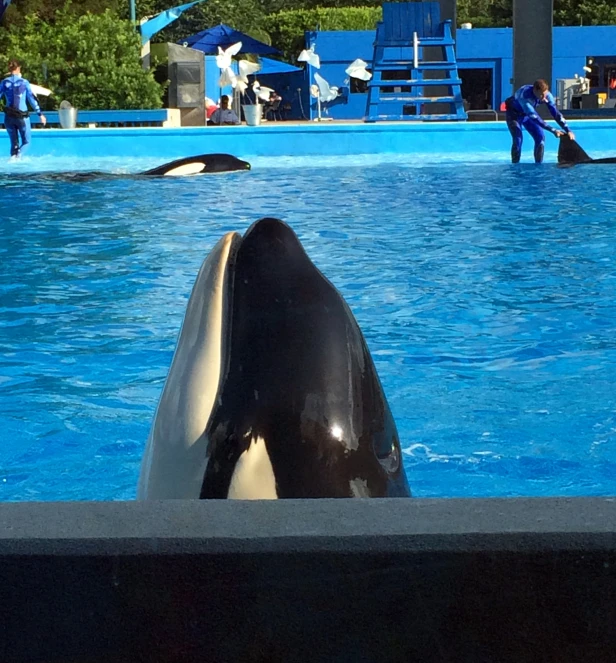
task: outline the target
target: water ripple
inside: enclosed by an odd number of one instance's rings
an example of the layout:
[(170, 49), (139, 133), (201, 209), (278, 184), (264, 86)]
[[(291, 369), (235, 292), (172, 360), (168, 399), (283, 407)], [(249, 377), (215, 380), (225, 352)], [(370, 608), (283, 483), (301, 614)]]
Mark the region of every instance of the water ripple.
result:
[[(131, 499), (134, 495), (141, 454), (170, 361), (188, 297), (202, 260), (224, 231), (243, 231), (257, 218), (268, 215), (281, 217), (292, 225), (314, 262), (343, 293), (365, 334), (399, 428), (411, 485), (416, 496), (591, 495), (616, 494), (616, 258), (616, 224), (611, 196), (614, 169), (594, 169), (592, 194), (583, 168), (560, 170), (546, 163), (540, 172), (531, 164), (463, 164), (447, 158), (439, 165), (400, 155), (384, 158), (337, 158), (325, 168), (311, 160), (254, 160), (253, 171), (214, 177), (156, 181), (16, 182), (1, 162), (0, 227), (0, 499)], [(156, 163), (135, 159), (122, 164), (82, 161), (67, 167), (135, 172)], [(40, 160), (18, 165), (22, 171), (41, 169)]]

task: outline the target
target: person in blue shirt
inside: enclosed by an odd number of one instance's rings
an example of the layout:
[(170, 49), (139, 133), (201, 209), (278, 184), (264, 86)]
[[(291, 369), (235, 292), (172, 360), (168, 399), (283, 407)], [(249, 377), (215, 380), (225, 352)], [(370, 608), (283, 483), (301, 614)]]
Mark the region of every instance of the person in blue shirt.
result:
[(236, 125), (241, 123), (237, 115), (233, 110), (229, 108), (229, 97), (224, 94), (221, 98), (220, 108), (213, 112), (209, 120), (208, 124), (221, 125)]
[(13, 59), (9, 64), (9, 75), (0, 82), (0, 100), (4, 100), (4, 124), (10, 139), (10, 153), (13, 158), (19, 156), (31, 141), (31, 127), (27, 103), (40, 116), (42, 124), (46, 125), (46, 118), (42, 113), (37, 99), (31, 89), (30, 82), (22, 77), (20, 64)]
[[(513, 140), (511, 151), (512, 164), (520, 162), (523, 138), (523, 128), (529, 132), (535, 142), (534, 153), (535, 163), (542, 163), (544, 154), (545, 130), (559, 137), (566, 134), (570, 139), (574, 139), (574, 134), (569, 128), (564, 118), (556, 106), (554, 98), (550, 92), (547, 82), (543, 79), (538, 79), (531, 85), (521, 86), (514, 95), (505, 100), (506, 122)], [(554, 129), (539, 116), (536, 109), (540, 103), (545, 103), (548, 107), (550, 113), (563, 131)]]

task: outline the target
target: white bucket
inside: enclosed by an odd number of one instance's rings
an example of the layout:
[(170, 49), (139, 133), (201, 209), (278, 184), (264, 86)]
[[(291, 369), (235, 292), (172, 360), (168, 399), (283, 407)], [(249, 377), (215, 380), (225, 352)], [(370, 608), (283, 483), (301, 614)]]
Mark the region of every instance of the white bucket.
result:
[(58, 111), (58, 115), (60, 124), (63, 129), (73, 129), (76, 127), (77, 115), (77, 109), (73, 107), (67, 108), (60, 108)]
[(260, 125), (262, 117), (263, 109), (263, 105), (259, 104), (252, 105), (242, 105), (245, 120), (247, 125), (254, 126)]

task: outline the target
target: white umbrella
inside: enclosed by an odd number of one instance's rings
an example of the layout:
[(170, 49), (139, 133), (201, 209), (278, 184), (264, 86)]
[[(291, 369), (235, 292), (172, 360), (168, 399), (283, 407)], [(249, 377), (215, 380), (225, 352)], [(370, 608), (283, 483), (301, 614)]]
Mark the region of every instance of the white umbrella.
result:
[(242, 42), (240, 41), (230, 46), (224, 50), (218, 45), (218, 54), (216, 57), (216, 62), (217, 66), (221, 69), (230, 68), (233, 56), (237, 54), (241, 50), (242, 46)]
[(243, 94), (248, 86), (248, 76), (255, 73), (261, 69), (261, 63), (254, 63), (247, 60), (239, 60), (239, 74), (236, 86)]
[(271, 88), (263, 86), (261, 86), (259, 82), (256, 79), (252, 87), (256, 97), (265, 101), (269, 100), (270, 93), (275, 91)]
[(359, 58), (358, 58), (344, 71), (351, 77), (366, 81), (370, 80), (373, 74), (366, 70), (367, 64), (366, 62)]
[(317, 84), (319, 92), (319, 99), (322, 103), (326, 103), (335, 99), (339, 94), (339, 88), (335, 86), (330, 86), (328, 82), (321, 76), (317, 73), (315, 73), (314, 78)]
[(37, 96), (49, 96), (53, 94), (52, 91), (44, 87), (34, 84), (31, 83), (30, 86), (33, 93)]
[(231, 67), (227, 67), (222, 69), (220, 78), (219, 79), (219, 87), (221, 88), (231, 85), (229, 86), (235, 87), (237, 82), (236, 76)]
[(314, 77), (316, 83), (311, 86), (310, 91), (311, 95), (317, 99), (318, 121), (322, 121), (324, 119), (332, 119), (330, 118), (322, 118), (321, 113), (321, 103), (327, 104), (330, 101), (334, 100), (339, 94), (339, 88), (335, 86), (330, 86), (328, 82), (321, 76), (315, 72)]
[(315, 47), (314, 44), (307, 50), (303, 50), (300, 54), (297, 59), (299, 61), (303, 61), (308, 62), (312, 66), (316, 68), (320, 68), (320, 59), (318, 55), (314, 50)]

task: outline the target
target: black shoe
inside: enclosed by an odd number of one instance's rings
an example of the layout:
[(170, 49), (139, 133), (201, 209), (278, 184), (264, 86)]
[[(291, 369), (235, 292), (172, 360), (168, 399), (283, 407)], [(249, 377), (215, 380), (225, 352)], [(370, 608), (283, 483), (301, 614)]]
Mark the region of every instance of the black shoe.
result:
[(544, 144), (540, 144), (535, 146), (534, 151), (534, 155), (535, 163), (541, 163), (543, 162), (544, 154)]

